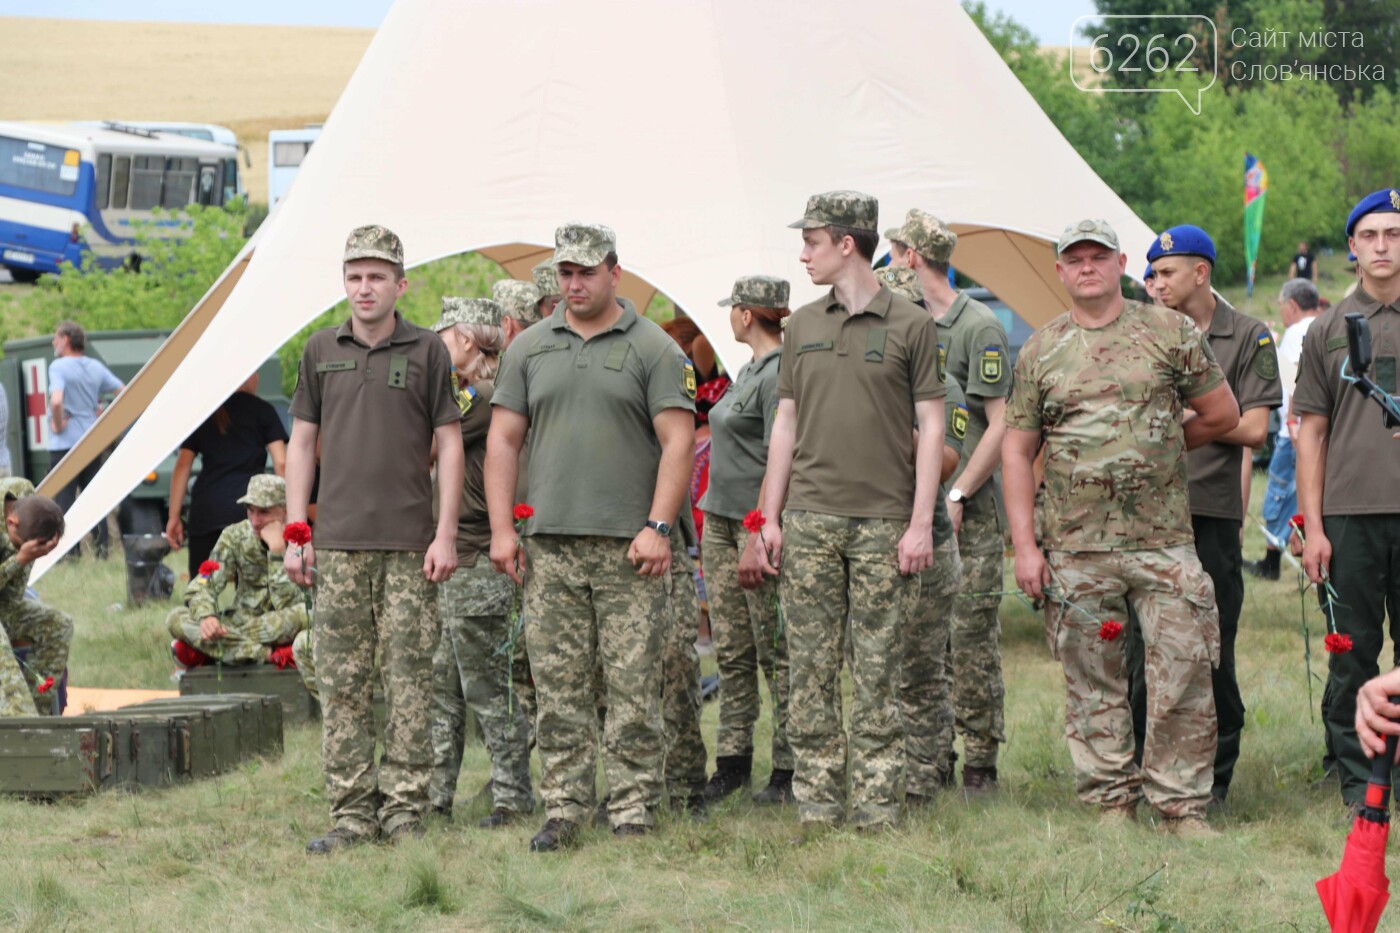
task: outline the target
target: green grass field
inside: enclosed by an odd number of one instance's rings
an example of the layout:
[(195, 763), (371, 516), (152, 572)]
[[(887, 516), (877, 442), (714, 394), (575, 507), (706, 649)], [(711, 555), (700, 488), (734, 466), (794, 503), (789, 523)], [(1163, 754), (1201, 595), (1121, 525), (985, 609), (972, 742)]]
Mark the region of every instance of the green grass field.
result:
[[(1249, 715), (1230, 813), (1218, 819), (1219, 839), (1183, 842), (1146, 824), (1106, 830), (1076, 801), (1062, 728), (1064, 681), (1046, 649), (1040, 618), (1012, 598), (1003, 603), (1008, 736), (999, 799), (971, 805), (952, 793), (890, 834), (871, 838), (841, 831), (795, 847), (795, 812), (755, 810), (745, 799), (726, 804), (701, 824), (670, 818), (654, 836), (622, 843), (595, 829), (569, 854), (530, 855), (525, 847), (538, 821), (497, 833), (474, 828), (486, 804), (470, 798), (489, 776), (483, 749), (468, 749), (455, 824), (433, 823), (425, 840), (402, 848), (367, 847), (324, 860), (304, 855), (305, 839), (328, 828), (316, 727), (291, 728), (281, 760), (255, 762), (220, 778), (146, 794), (111, 793), (49, 805), (0, 800), (1, 861), (13, 879), (0, 887), (0, 927), (23, 930), (114, 929), (514, 930), (903, 929), (968, 930), (1321, 930), (1326, 927), (1311, 885), (1337, 867), (1344, 841), (1343, 811), (1334, 790), (1314, 790), (1322, 741), (1305, 675), (1296, 581), (1290, 572), (1277, 584), (1250, 580), (1239, 645), (1239, 668)], [(72, 614), (78, 624), (70, 671), (77, 686), (170, 688), (164, 607), (124, 608), (122, 564), (115, 559), (58, 568), (38, 584), (42, 597)], [(1320, 613), (1309, 603), (1316, 673), (1324, 674)], [(717, 707), (710, 703), (703, 718), (707, 740), (713, 741)], [(1245, 555), (1258, 556), (1263, 538), (1251, 528)], [(760, 727), (760, 769), (766, 769), (767, 720)], [(183, 551), (169, 560), (183, 570)]]

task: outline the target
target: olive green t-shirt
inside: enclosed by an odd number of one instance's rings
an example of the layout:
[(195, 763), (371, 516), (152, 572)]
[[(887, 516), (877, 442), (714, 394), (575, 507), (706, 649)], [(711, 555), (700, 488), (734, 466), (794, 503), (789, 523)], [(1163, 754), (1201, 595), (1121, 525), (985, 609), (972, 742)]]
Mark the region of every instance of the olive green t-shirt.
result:
[(1360, 286), (1317, 319), (1305, 334), (1297, 384), (1291, 401), (1295, 412), (1325, 416), (1329, 419), (1323, 489), (1323, 515), (1400, 513), (1400, 442), (1392, 438), (1393, 430), (1383, 426), (1381, 408), (1356, 390), (1350, 366), (1345, 314), (1359, 312), (1367, 318), (1372, 336), (1372, 365), (1368, 375), (1384, 392), (1397, 393), (1397, 370), (1400, 359), (1400, 303), (1383, 306)]
[[(987, 430), (986, 400), (1008, 397), (1012, 384), (1012, 368), (1006, 332), (993, 312), (985, 305), (960, 292), (944, 316), (936, 321), (940, 356), (946, 376), (950, 382), (955, 381), (963, 388), (970, 417), (963, 459), (948, 486), (954, 487)], [(1001, 476), (998, 468), (987, 481), (965, 501), (964, 515), (972, 519), (1001, 514)]]
[(491, 380), (482, 380), (464, 389), (457, 388), (456, 399), (461, 415), (461, 431), (465, 462), (463, 494), (459, 512), (456, 542), (459, 564), (466, 567), (474, 567), (478, 556), (489, 553), (491, 533), (484, 488), (484, 464), (487, 435), (491, 419), (490, 404), (495, 387)]
[(623, 314), (612, 327), (586, 341), (570, 327), (564, 309), (517, 336), (506, 352), (491, 404), (525, 415), (529, 421), (529, 495), (535, 515), (525, 523), (524, 534), (595, 535), (631, 538), (646, 526), (653, 497), (661, 452), (652, 419), (668, 408), (694, 412), (695, 380), (693, 367), (670, 336), (655, 323), (638, 315), (630, 302), (618, 298)]
[[(961, 387), (950, 378), (947, 382), (947, 393), (944, 406), (945, 422), (944, 446), (954, 449), (961, 456), (964, 452), (964, 444), (970, 428), (971, 414)], [(935, 546), (943, 544), (953, 536), (953, 527), (946, 508), (946, 484), (941, 484), (935, 504), (933, 536)], [(940, 451), (939, 475), (941, 476), (941, 449)]]
[[(1267, 326), (1255, 319), (1240, 313), (1222, 299), (1218, 299), (1207, 335), (1212, 352), (1237, 400), (1242, 413), (1255, 408), (1277, 408), (1283, 403), (1276, 348)], [(1234, 444), (1211, 442), (1188, 453), (1189, 498), (1191, 514), (1242, 521), (1244, 513), (1241, 485), (1244, 448)]]
[(740, 368), (732, 383), (709, 413), (711, 440), (709, 485), (699, 504), (700, 509), (731, 519), (742, 519), (752, 510), (759, 507), (758, 498), (766, 467), (768, 442), (778, 402), (777, 389), (779, 362), (782, 351), (780, 347)]
[(1165, 548), (1194, 542), (1188, 502), (1185, 436), (1181, 423), (1186, 402), (1216, 388), (1225, 378), (1204, 337), (1187, 317), (1171, 310), (1127, 300), (1119, 317), (1105, 326), (1091, 329), (1078, 325), (1068, 311), (1041, 327), (1021, 349), (1006, 415), (1007, 428), (1039, 433), (1045, 446), (1043, 547), (1053, 550), (1085, 552)]
[(937, 364), (935, 328), (928, 312), (882, 286), (866, 308), (849, 314), (833, 292), (797, 310), (789, 320), (779, 372), (778, 395), (796, 402), (796, 445), (786, 508), (838, 516), (909, 520), (915, 487), (913, 437), (917, 425), (914, 402), (944, 398), (947, 391)]
[(354, 336), (350, 322), (314, 333), (304, 348), (290, 410), (292, 417), (319, 425), (321, 464), (315, 543), (320, 549), (425, 551), (435, 535), (430, 457), (434, 428), (459, 422), (461, 414), (453, 396), (451, 359), (442, 341), (430, 331), (408, 322), (395, 310), (396, 328), (389, 339), (371, 349)]

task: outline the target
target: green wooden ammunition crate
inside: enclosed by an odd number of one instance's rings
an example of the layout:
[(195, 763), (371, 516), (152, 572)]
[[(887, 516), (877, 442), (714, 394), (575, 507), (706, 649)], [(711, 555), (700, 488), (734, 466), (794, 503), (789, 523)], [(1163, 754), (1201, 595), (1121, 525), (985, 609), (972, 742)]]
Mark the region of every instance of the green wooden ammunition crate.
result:
[(169, 731), (169, 750), (172, 776), (176, 780), (213, 776), (236, 766), (239, 760), (239, 737), (235, 711), (229, 708), (219, 710), (170, 708), (147, 708), (132, 706), (121, 709), (121, 715), (138, 720), (148, 720), (164, 723)]
[(110, 780), (114, 738), (110, 726), (87, 723), (70, 727), (57, 717), (26, 717), (31, 725), (12, 725), (17, 719), (4, 720), (7, 727), (0, 730), (0, 791), (11, 794), (60, 795), (93, 793)]
[[(100, 714), (67, 717), (20, 717), (0, 719), (0, 730), (60, 729), (92, 728), (99, 734), (95, 749), (99, 758), (97, 772), (100, 778), (98, 788), (131, 787), (137, 783), (136, 764), (133, 752), (133, 725), (130, 721)], [(0, 761), (0, 785), (5, 782), (5, 765)]]
[(319, 718), (319, 705), (306, 689), (299, 673), (295, 670), (280, 670), (268, 664), (231, 666), (206, 665), (184, 672), (180, 681), (181, 696), (193, 696), (235, 694), (253, 694), (274, 696), (282, 701), (284, 714), (284, 725), (314, 721)]
[(235, 761), (240, 761), (261, 753), (263, 748), (261, 698), (227, 694), (219, 696), (159, 698), (144, 702), (134, 708), (173, 711), (187, 710), (196, 712), (207, 711), (214, 713), (231, 710), (235, 740)]

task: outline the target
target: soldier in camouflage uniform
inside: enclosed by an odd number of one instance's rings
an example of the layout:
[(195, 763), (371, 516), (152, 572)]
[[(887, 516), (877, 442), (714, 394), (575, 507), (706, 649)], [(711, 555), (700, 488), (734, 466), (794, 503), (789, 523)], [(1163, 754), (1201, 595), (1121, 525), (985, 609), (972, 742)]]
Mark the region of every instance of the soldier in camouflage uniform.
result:
[[(999, 595), (1003, 587), (1004, 541), (999, 463), (1006, 397), (1012, 385), (1006, 332), (989, 308), (948, 285), (948, 267), (958, 237), (939, 219), (923, 210), (912, 209), (901, 227), (885, 231), (893, 246), (893, 262), (911, 267), (918, 277), (925, 305), (937, 323), (939, 361), (950, 382), (956, 381), (963, 390), (970, 416), (961, 467), (951, 480), (945, 497), (961, 560), (963, 586), (952, 610), (949, 659), (957, 730), (964, 742), (963, 785), (968, 793), (986, 793), (996, 790), (998, 748), (1004, 741), (1004, 687), (1000, 651)], [(948, 775), (954, 777), (950, 758)]]
[[(23, 478), (11, 477), (0, 480), (6, 534), (0, 537), (0, 698), (0, 717), (35, 716), (36, 708), (46, 714), (53, 712), (53, 694), (37, 692), (44, 677), (61, 678), (72, 637), (72, 621), (65, 615), (24, 597), (31, 564), (54, 548), (62, 534), (63, 514), (50, 499), (34, 496), (33, 485)], [(34, 647), (27, 670), (22, 670), (10, 646), (12, 641), (27, 641)], [(19, 501), (38, 497), (47, 505), (19, 507)], [(24, 522), (24, 514), (33, 510), (37, 512)], [(44, 513), (50, 516), (48, 525), (44, 524)], [(51, 522), (56, 511), (56, 531)]]
[(511, 341), (528, 327), (542, 319), (539, 310), (541, 295), (537, 286), (530, 282), (510, 279), (495, 281), (492, 290), (492, 298), (502, 309), (501, 327), (504, 333), (504, 343), (508, 346)]
[[(289, 645), (300, 632), (309, 628), (310, 620), (302, 590), (288, 579), (283, 564), (285, 517), (285, 486), (283, 478), (268, 474), (251, 476), (246, 494), (237, 501), (248, 509), (248, 518), (223, 530), (209, 558), (220, 566), (211, 576), (198, 576), (187, 586), (184, 606), (172, 610), (166, 624), (172, 636), (214, 660), (228, 663), (277, 661), (275, 648)], [(220, 595), (231, 581), (236, 589), (226, 606), (219, 608)], [(285, 650), (282, 657), (291, 658), (290, 648)]]
[(540, 263), (532, 269), (532, 281), (541, 294), (536, 308), (539, 318), (548, 317), (552, 315), (561, 298), (558, 276), (552, 259)]
[(795, 753), (794, 791), (803, 824), (834, 825), (847, 818), (847, 741), (839, 708), (843, 634), (849, 617), (853, 697), (849, 765), (851, 823), (876, 830), (896, 821), (905, 741), (899, 707), (901, 637), (919, 575), (933, 563), (933, 523), (944, 432), (943, 401), (947, 391), (937, 365), (935, 326), (926, 312), (882, 286), (869, 265), (879, 238), (876, 198), (858, 192), (837, 191), (811, 196), (802, 220), (803, 260), (815, 285), (832, 285), (830, 293), (791, 315), (783, 345), (778, 384), (779, 408), (772, 429), (765, 477), (761, 559), (768, 574), (777, 560), (793, 675), (787, 736)]
[(597, 717), (593, 673), (601, 657), (608, 710), (603, 742), (611, 824), (617, 836), (647, 833), (663, 800), (665, 742), (660, 703), (671, 555), (670, 528), (683, 505), (693, 457), (695, 372), (672, 339), (615, 293), (620, 276), (613, 231), (600, 225), (572, 223), (557, 229), (554, 263), (569, 300), (564, 310), (522, 334), (509, 347), (497, 379), (486, 466), (486, 487), (491, 519), (493, 564), (516, 579), (520, 544), (512, 512), (518, 477), (518, 455), (528, 432), (530, 439), (529, 489), (534, 513), (522, 531), (528, 542), (524, 600), (525, 631), (539, 706), (536, 739), (542, 762), (541, 791), (549, 818), (530, 844), (531, 851), (550, 851), (570, 843), (594, 807)]
[[(1032, 598), (1048, 597), (1047, 634), (1053, 655), (1063, 664), (1067, 684), (1066, 729), (1080, 799), (1101, 808), (1105, 820), (1132, 820), (1144, 794), (1172, 831), (1185, 835), (1213, 835), (1205, 819), (1218, 736), (1210, 673), (1218, 659), (1219, 631), (1211, 583), (1194, 552), (1187, 495), (1186, 453), (1231, 430), (1239, 420), (1238, 406), (1202, 334), (1180, 313), (1123, 299), (1118, 280), (1126, 263), (1113, 230), (1103, 221), (1085, 220), (1067, 227), (1058, 244), (1057, 272), (1072, 300), (1071, 310), (1042, 327), (1021, 350), (1007, 412), (1003, 459), (1017, 583)], [(1128, 602), (1137, 612), (1143, 628), (1149, 700), (1143, 766), (1135, 766), (1122, 622)], [(1044, 445), (1043, 537), (1036, 541), (1034, 461)], [(1196, 414), (1182, 424), (1187, 406)]]
[(700, 660), (695, 646), (700, 618), (700, 607), (695, 575), (695, 564), (690, 555), (699, 544), (688, 494), (671, 534), (672, 554), (669, 586), (667, 630), (662, 658), (662, 710), (666, 744), (665, 780), (670, 806), (698, 815), (704, 811), (707, 755), (700, 727), (702, 700), (700, 689)]
[[(320, 439), (322, 457), (315, 542), (286, 552), (283, 562), (292, 581), (306, 587), (317, 583), (314, 618), (316, 674), (323, 711), (323, 756), (333, 829), (308, 843), (308, 853), (323, 854), (386, 834), (392, 842), (421, 835), (432, 762), (430, 715), (432, 658), (440, 636), (437, 584), (450, 577), (457, 564), (455, 538), (464, 472), (460, 420), (448, 351), (434, 333), (407, 322), (394, 308), (407, 286), (400, 238), (383, 227), (366, 226), (351, 231), (343, 256), (343, 275), (352, 317), (340, 326), (313, 333), (304, 350), (290, 411), (295, 419), (287, 459), (287, 508), (290, 521), (305, 521)], [(376, 767), (373, 691), (382, 680), (387, 709), (382, 762)], [(437, 448), (438, 518), (434, 528), (432, 479), (428, 468), (433, 441)]]

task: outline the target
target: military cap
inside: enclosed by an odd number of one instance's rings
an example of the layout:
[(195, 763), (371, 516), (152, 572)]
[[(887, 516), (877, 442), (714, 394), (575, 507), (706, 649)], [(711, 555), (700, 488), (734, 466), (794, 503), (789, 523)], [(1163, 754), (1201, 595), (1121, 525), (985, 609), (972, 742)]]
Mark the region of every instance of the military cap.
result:
[(1205, 259), (1213, 265), (1216, 258), (1216, 250), (1212, 238), (1198, 226), (1186, 224), (1171, 227), (1158, 236), (1148, 251), (1146, 260), (1150, 263), (1167, 256), (1197, 256)]
[(1155, 270), (1149, 261), (1142, 279), (1145, 282), (1155, 277)]
[(835, 225), (863, 231), (878, 232), (878, 201), (874, 196), (855, 191), (839, 190), (812, 195), (808, 200), (803, 218), (790, 224), (789, 228), (814, 229)]
[(567, 223), (557, 228), (555, 236), (556, 248), (551, 263), (556, 267), (565, 261), (582, 266), (591, 267), (602, 264), (609, 253), (616, 251), (616, 236), (611, 228), (601, 224)]
[(1400, 213), (1400, 191), (1388, 188), (1371, 193), (1360, 200), (1352, 210), (1348, 217), (1346, 227), (1346, 235), (1350, 238), (1358, 221), (1367, 214), (1381, 212), (1393, 212)]
[(500, 307), (503, 316), (508, 317), (525, 324), (532, 324), (540, 320), (537, 306), (542, 297), (537, 287), (532, 283), (519, 280), (508, 279), (498, 281), (493, 284), (493, 299)]
[(35, 494), (35, 488), (30, 481), (22, 477), (7, 477), (0, 480), (0, 501), (7, 500), (18, 500)]
[(557, 273), (552, 259), (541, 262), (532, 269), (532, 281), (541, 294), (542, 298), (560, 294)]
[(1115, 250), (1120, 248), (1117, 234), (1105, 220), (1085, 219), (1066, 226), (1057, 243), (1057, 254), (1080, 242), (1088, 241), (1098, 243)]
[(737, 305), (778, 309), (789, 307), (789, 284), (786, 280), (776, 277), (764, 275), (749, 275), (738, 278), (735, 282), (730, 297), (720, 300), (717, 305), (724, 307)]
[(361, 259), (379, 259), (401, 265), (403, 264), (403, 246), (399, 237), (385, 227), (376, 225), (369, 225), (355, 228), (347, 239), (343, 259), (343, 263)]
[(887, 239), (905, 244), (931, 262), (947, 264), (958, 238), (938, 217), (919, 209), (910, 209), (903, 225), (886, 231), (884, 235)]
[(489, 299), (469, 298), (446, 296), (442, 297), (442, 314), (431, 330), (439, 332), (455, 324), (499, 326), (502, 315), (502, 308), (496, 301)]
[(273, 474), (262, 473), (252, 476), (249, 481), (246, 494), (237, 500), (237, 504), (262, 508), (284, 507), (286, 502), (285, 491), (285, 482), (283, 478)]
[(896, 294), (916, 302), (923, 299), (922, 289), (916, 273), (912, 270), (904, 267), (886, 266), (876, 270), (876, 275), (879, 280), (886, 285)]

